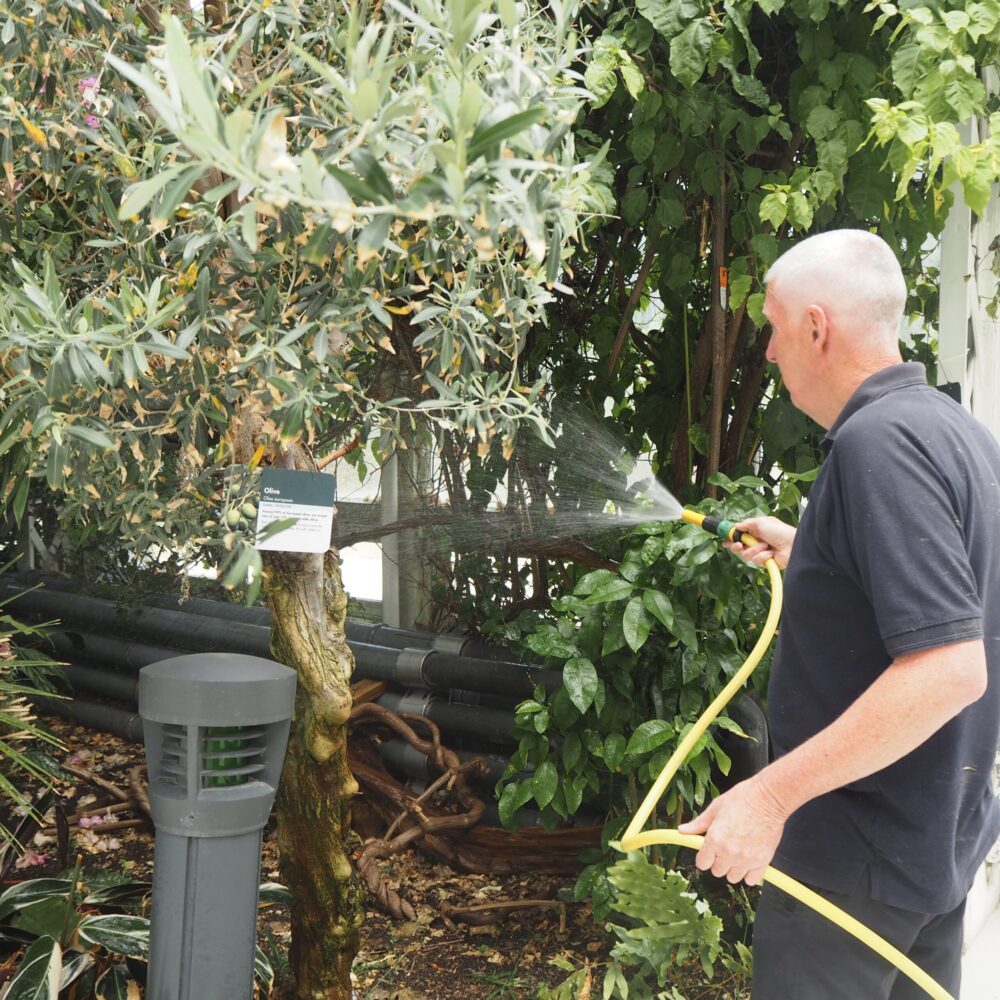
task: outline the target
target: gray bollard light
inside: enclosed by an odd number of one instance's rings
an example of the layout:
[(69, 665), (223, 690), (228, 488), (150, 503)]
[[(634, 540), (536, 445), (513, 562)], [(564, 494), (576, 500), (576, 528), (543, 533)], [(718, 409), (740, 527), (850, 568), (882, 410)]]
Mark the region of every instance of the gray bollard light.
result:
[(148, 665), (140, 671), (139, 700), (149, 778), (148, 795), (156, 829), (147, 1000), (250, 1000), (252, 995), (262, 834), (273, 803), (285, 753), (295, 696), (296, 677), (293, 670), (270, 660), (242, 654), (206, 653), (174, 657)]

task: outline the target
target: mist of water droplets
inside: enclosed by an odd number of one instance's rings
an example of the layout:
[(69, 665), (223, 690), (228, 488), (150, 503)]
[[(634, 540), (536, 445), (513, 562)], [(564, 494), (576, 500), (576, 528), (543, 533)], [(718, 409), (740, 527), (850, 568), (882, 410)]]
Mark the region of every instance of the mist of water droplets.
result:
[[(455, 513), (455, 520), (443, 527), (451, 549), (462, 551), (507, 548), (517, 550), (517, 542), (557, 542), (577, 538), (585, 543), (640, 523), (677, 519), (683, 508), (671, 492), (654, 478), (648, 462), (633, 457), (613, 428), (582, 411), (563, 408), (554, 419), (554, 447), (535, 440), (520, 440), (520, 492), (526, 499), (500, 495), (497, 510)], [(417, 553), (418, 540), (410, 533), (399, 536), (396, 545), (401, 563)]]

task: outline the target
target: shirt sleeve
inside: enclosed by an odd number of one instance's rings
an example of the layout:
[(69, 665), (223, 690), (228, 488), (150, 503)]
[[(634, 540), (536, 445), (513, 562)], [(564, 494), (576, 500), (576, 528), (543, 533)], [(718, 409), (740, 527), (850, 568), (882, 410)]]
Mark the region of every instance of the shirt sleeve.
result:
[(977, 584), (968, 556), (963, 525), (962, 483), (950, 482), (924, 443), (911, 432), (891, 425), (876, 428), (843, 428), (830, 456), (837, 464), (840, 514), (843, 522), (837, 534), (846, 541), (842, 566), (869, 598), (885, 648), (891, 657), (977, 638), (983, 635), (981, 603)]

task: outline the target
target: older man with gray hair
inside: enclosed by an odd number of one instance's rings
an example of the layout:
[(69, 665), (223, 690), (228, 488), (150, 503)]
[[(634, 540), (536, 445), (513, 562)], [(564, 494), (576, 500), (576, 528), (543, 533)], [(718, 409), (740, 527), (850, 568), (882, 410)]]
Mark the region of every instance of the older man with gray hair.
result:
[[(768, 863), (803, 881), (885, 937), (958, 997), (964, 902), (976, 871), (1000, 833), (1000, 811), (989, 780), (1000, 737), (1000, 447), (987, 430), (951, 399), (927, 385), (923, 365), (902, 363), (897, 337), (907, 295), (903, 274), (888, 244), (868, 231), (839, 230), (807, 238), (783, 255), (769, 271), (764, 311), (772, 327), (766, 357), (776, 363), (794, 404), (826, 429), (824, 462), (797, 531), (774, 518), (754, 518), (738, 525), (761, 541), (751, 548), (733, 544), (733, 551), (760, 565), (772, 556), (786, 571), (786, 601), (769, 689), (769, 716), (776, 759), (765, 770), (720, 796), (682, 831), (706, 834), (696, 864), (734, 882), (759, 883)], [(806, 907), (766, 885), (754, 925), (754, 1000), (919, 1000), (925, 993), (869, 949)]]

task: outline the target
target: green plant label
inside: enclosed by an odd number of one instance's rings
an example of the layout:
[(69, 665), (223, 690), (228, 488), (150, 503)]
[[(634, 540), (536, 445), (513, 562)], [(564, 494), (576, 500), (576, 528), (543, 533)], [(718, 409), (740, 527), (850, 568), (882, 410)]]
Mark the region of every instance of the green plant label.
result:
[(321, 553), (326, 552), (330, 544), (333, 521), (336, 479), (330, 474), (267, 468), (262, 474), (255, 547), (260, 550)]

